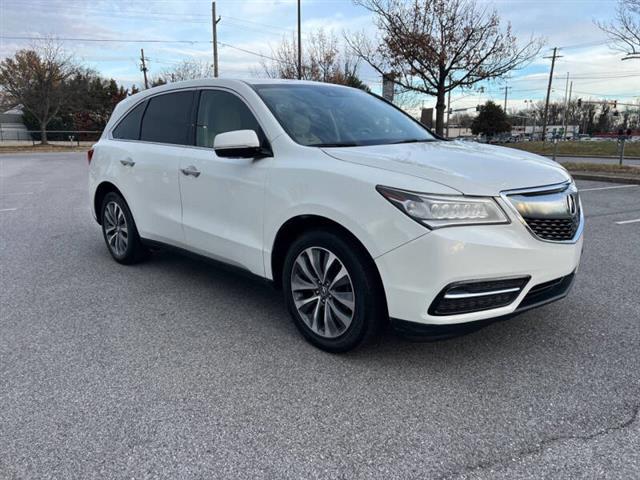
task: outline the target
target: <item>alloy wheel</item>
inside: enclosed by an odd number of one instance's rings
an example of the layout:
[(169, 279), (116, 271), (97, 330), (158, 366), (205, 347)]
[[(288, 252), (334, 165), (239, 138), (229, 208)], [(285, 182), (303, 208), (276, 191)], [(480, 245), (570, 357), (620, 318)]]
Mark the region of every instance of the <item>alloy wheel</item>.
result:
[(125, 215), (121, 207), (116, 202), (112, 201), (106, 205), (104, 213), (104, 225), (106, 238), (109, 247), (116, 256), (120, 257), (124, 255), (127, 249), (129, 234)]
[(291, 274), (291, 291), (296, 309), (307, 326), (316, 334), (325, 338), (335, 338), (343, 334), (349, 327), (353, 321), (355, 310), (355, 295), (353, 285), (348, 271), (342, 261), (332, 252), (322, 247), (309, 247), (301, 252), (295, 260)]

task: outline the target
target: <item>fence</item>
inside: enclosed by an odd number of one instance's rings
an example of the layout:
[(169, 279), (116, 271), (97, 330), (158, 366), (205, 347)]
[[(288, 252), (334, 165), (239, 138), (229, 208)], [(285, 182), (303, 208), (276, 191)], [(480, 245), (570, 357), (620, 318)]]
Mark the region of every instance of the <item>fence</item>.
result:
[[(52, 130), (46, 132), (48, 142), (52, 144), (61, 145), (70, 145), (74, 146), (87, 145), (97, 142), (103, 131), (77, 130)], [(9, 129), (0, 127), (0, 144), (6, 146), (35, 145), (41, 143), (41, 132), (37, 131), (22, 129)]]

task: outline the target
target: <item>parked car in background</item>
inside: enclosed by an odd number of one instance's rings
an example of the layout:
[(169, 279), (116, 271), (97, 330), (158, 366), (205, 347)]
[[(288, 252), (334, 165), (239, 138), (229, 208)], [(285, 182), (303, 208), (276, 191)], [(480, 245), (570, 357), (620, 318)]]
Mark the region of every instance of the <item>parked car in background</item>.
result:
[(282, 288), (290, 315), (303, 336), (316, 346), (332, 352), (347, 351), (376, 336), (390, 317), (400, 330), (418, 332), (437, 326), (468, 323), (513, 314), (562, 298), (568, 293), (581, 257), (583, 214), (577, 188), (565, 169), (554, 162), (526, 152), (485, 145), (441, 140), (412, 118), (386, 101), (358, 89), (310, 82), (280, 81), (201, 80), (176, 83), (144, 91), (119, 102), (99, 142), (89, 151), (91, 206), (111, 256), (119, 263), (132, 264), (146, 257), (149, 246), (163, 245), (188, 251), (241, 268)]

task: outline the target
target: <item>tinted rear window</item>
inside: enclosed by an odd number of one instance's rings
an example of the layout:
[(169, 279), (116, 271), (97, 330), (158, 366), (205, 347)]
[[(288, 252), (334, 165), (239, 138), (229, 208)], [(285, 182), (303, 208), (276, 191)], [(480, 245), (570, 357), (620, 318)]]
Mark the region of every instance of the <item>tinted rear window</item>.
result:
[(140, 139), (144, 141), (186, 145), (192, 145), (192, 122), (191, 117), (194, 92), (189, 91), (165, 94), (154, 97), (150, 100), (143, 119)]
[(143, 115), (146, 102), (142, 102), (129, 112), (120, 122), (113, 131), (112, 134), (113, 138), (117, 139), (138, 140), (140, 135), (140, 130), (142, 115)]

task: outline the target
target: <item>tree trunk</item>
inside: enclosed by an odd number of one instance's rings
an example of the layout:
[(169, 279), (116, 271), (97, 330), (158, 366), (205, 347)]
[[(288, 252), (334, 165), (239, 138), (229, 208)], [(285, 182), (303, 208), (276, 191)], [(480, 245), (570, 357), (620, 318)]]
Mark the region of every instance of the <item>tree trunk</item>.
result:
[(47, 125), (45, 122), (41, 122), (40, 126), (41, 136), (41, 145), (46, 145), (48, 144), (46, 126)]
[(444, 86), (438, 88), (436, 108), (436, 126), (435, 130), (437, 135), (444, 136), (444, 116), (446, 107)]

